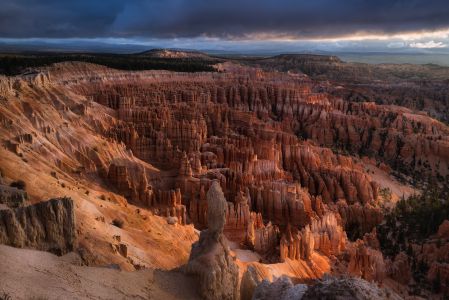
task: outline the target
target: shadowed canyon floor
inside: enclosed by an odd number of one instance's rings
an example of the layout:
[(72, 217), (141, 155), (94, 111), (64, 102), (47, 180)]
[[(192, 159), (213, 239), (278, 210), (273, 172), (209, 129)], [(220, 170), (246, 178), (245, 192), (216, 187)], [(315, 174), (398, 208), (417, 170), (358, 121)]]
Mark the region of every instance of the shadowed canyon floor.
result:
[[(326, 274), (358, 277), (371, 283), (327, 281), (321, 286), (348, 285), (372, 289), (380, 285), (390, 290), (376, 294), (406, 297), (442, 294), (447, 288), (444, 284), (434, 291), (431, 286), (435, 278), (449, 278), (444, 250), (448, 244), (446, 225), (435, 224), (420, 241), (405, 241), (399, 236), (395, 251), (385, 251), (383, 240), (390, 227), (378, 232), (378, 226), (395, 223), (385, 218), (403, 198), (419, 194), (432, 183), (444, 192), (449, 174), (449, 126), (411, 108), (371, 102), (350, 101), (329, 90), (329, 85), (299, 72), (287, 72), (222, 61), (216, 67), (220, 72), (179, 73), (166, 71), (120, 71), (89, 63), (65, 62), (38, 69), (34, 74), (0, 78), (0, 206), (0, 242), (7, 245), (53, 252), (61, 257), (48, 253), (2, 246), (1, 276), (0, 289), (20, 299), (33, 296), (90, 298), (192, 299), (200, 296), (210, 299), (250, 299), (260, 284), (259, 295), (268, 295), (271, 289), (290, 284), (275, 280), (285, 275), (295, 284), (313, 285)], [(30, 283), (37, 278), (44, 284), (52, 281), (51, 289), (23, 290), (18, 284)], [(418, 277), (411, 275), (420, 263), (427, 264)], [(413, 290), (421, 282), (427, 282), (422, 291)], [(275, 285), (263, 288), (264, 278)], [(218, 287), (211, 293), (204, 284)], [(74, 237), (67, 239), (67, 227)]]

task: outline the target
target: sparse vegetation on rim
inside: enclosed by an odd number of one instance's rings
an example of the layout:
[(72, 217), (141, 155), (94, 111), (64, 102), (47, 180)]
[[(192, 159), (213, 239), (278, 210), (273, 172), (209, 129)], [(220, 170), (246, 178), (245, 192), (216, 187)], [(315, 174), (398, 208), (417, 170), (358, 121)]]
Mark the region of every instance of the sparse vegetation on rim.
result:
[(31, 71), (36, 68), (50, 65), (56, 63), (70, 61), (87, 62), (102, 65), (121, 70), (168, 70), (182, 72), (214, 72), (215, 70), (211, 65), (217, 61), (207, 61), (200, 59), (181, 58), (177, 59), (167, 58), (148, 57), (141, 55), (97, 54), (45, 54), (23, 55), (0, 55), (0, 74), (11, 76), (20, 74), (24, 72)]

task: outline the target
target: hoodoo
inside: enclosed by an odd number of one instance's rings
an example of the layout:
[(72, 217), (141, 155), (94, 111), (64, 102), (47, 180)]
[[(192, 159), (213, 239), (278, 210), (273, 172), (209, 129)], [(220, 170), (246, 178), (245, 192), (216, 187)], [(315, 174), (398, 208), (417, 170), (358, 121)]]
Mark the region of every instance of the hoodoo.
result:
[[(282, 56), (266, 59), (215, 58), (204, 55), (168, 51), (157, 55), (155, 51), (138, 57), (160, 63), (167, 59), (179, 68), (194, 66), (210, 72), (182, 72), (162, 70), (121, 70), (85, 62), (62, 62), (34, 69), (30, 72), (0, 79), (0, 244), (22, 248), (19, 254), (46, 251), (61, 256), (48, 258), (47, 262), (73, 263), (90, 274), (90, 267), (108, 266), (111, 278), (143, 275), (142, 285), (158, 283), (157, 291), (174, 277), (193, 285), (187, 296), (209, 299), (245, 299), (295, 295), (328, 295), (328, 289), (344, 287), (373, 289), (373, 295), (399, 294), (405, 296), (415, 293), (427, 298), (449, 292), (447, 284), (448, 206), (449, 127), (429, 115), (408, 107), (347, 99), (340, 94), (354, 87), (334, 74), (332, 68), (339, 67), (344, 73), (365, 66), (319, 56)], [(9, 267), (8, 285), (0, 283), (0, 287), (23, 299), (29, 296), (10, 288), (22, 274)], [(382, 66), (390, 80), (407, 85), (389, 66)], [(441, 84), (432, 75), (421, 88)], [(49, 267), (30, 262), (37, 273)], [(365, 65), (377, 77), (380, 66)], [(378, 90), (364, 81), (360, 88)], [(72, 284), (76, 295), (82, 294), (79, 285)], [(150, 289), (144, 286), (135, 294), (140, 296)], [(404, 66), (402, 76), (410, 75), (408, 67)], [(135, 274), (121, 275), (115, 268)], [(68, 278), (76, 271), (67, 266)], [(16, 252), (3, 248), (8, 257)], [(134, 291), (118, 291), (128, 296)], [(319, 77), (312, 70), (323, 70)], [(332, 279), (321, 281), (327, 273)], [(46, 275), (59, 277), (60, 272)], [(386, 92), (378, 86), (380, 95)], [(290, 65), (295, 71), (285, 70)]]
[(208, 229), (201, 232), (199, 241), (193, 244), (188, 264), (185, 269), (188, 274), (192, 274), (198, 277), (201, 295), (206, 299), (216, 300), (221, 299), (228, 299), (226, 300), (238, 299), (239, 275), (237, 266), (231, 254), (227, 240), (223, 233), (226, 220), (227, 203), (218, 181), (214, 181), (207, 193), (208, 215)]

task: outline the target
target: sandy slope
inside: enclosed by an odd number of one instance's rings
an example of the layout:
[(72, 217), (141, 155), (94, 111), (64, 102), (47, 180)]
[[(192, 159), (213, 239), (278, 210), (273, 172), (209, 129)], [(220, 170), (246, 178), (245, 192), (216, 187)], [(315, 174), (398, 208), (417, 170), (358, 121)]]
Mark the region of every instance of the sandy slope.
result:
[(391, 191), (393, 204), (397, 202), (402, 197), (407, 198), (412, 195), (420, 192), (416, 189), (408, 185), (399, 182), (391, 175), (377, 167), (372, 163), (365, 162), (364, 165), (365, 169), (370, 176), (379, 184), (380, 188), (387, 188)]
[[(149, 210), (129, 204), (121, 196), (109, 191), (99, 183), (100, 179), (80, 177), (62, 171), (47, 163), (45, 159), (32, 152), (25, 154), (29, 161), (25, 162), (16, 155), (4, 148), (0, 148), (0, 164), (6, 183), (21, 178), (27, 182), (27, 191), (31, 204), (57, 197), (67, 196), (73, 199), (75, 204), (76, 225), (79, 247), (87, 250), (92, 256), (94, 265), (117, 264), (124, 270), (134, 270), (133, 264), (153, 268), (170, 269), (178, 267), (186, 263), (190, 252), (191, 244), (199, 238), (192, 226), (168, 225), (166, 219), (155, 215)], [(120, 237), (121, 242), (128, 247), (128, 256), (124, 257), (113, 251), (112, 246), (120, 244), (114, 237)], [(124, 228), (119, 228), (111, 224), (117, 217), (125, 222)], [(56, 170), (57, 178), (50, 175), (52, 170)], [(106, 200), (100, 198), (105, 194)]]
[(52, 254), (33, 250), (21, 249), (0, 245), (0, 292), (8, 293), (13, 299), (118, 299), (198, 299), (195, 282), (181, 273), (173, 271), (162, 271), (149, 269), (132, 272), (119, 271), (113, 268), (85, 267), (73, 264), (77, 257), (73, 253), (63, 257), (58, 257)]

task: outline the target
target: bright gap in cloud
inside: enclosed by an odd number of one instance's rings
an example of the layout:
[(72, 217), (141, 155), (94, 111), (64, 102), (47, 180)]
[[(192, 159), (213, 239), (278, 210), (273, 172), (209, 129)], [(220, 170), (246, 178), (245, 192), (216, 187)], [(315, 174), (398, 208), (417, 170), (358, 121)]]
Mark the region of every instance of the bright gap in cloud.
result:
[(423, 42), (419, 42), (411, 43), (410, 46), (411, 48), (428, 49), (443, 48), (447, 47), (447, 44), (445, 44), (442, 42), (436, 42), (432, 40), (433, 41)]

